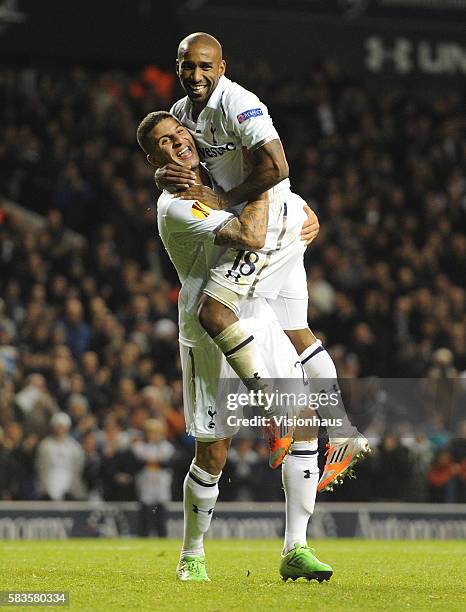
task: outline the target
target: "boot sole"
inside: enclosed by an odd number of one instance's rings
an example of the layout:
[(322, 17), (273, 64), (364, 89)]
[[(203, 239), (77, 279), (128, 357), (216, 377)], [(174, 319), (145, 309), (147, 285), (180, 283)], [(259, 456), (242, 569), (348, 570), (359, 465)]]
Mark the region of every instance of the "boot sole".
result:
[(282, 576), (282, 580), (285, 582), (290, 579), (295, 582), (298, 578), (304, 578), (308, 581), (317, 580), (320, 584), (324, 581), (329, 581), (334, 572), (331, 571), (323, 571), (319, 572), (310, 572), (292, 576)]

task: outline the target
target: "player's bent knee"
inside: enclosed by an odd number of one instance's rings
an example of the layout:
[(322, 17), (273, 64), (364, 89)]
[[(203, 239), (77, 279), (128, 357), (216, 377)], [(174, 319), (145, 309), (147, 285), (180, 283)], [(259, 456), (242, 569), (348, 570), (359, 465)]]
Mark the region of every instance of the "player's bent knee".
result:
[(317, 339), (309, 328), (309, 327), (297, 330), (284, 330), (286, 334), (292, 343), (299, 355), (309, 346), (314, 343)]
[(238, 320), (235, 314), (227, 307), (213, 298), (205, 295), (202, 300), (198, 312), (198, 316), (200, 324), (211, 337), (214, 337), (220, 333), (230, 325), (234, 323)]

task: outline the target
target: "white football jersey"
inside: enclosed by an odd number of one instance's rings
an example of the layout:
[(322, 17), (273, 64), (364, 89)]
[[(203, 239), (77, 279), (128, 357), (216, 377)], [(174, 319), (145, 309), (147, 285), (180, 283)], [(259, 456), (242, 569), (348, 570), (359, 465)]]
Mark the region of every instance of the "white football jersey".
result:
[(233, 215), (227, 211), (214, 210), (194, 200), (183, 200), (165, 191), (160, 196), (157, 204), (158, 230), (166, 250), (178, 274), (182, 286), (179, 296), (179, 341), (188, 346), (194, 346), (206, 333), (200, 325), (197, 314), (198, 305), (202, 290), (209, 276), (210, 268), (214, 267), (219, 258), (225, 251), (225, 247), (216, 246), (214, 242), (217, 231), (232, 219)]
[[(222, 75), (208, 102), (195, 122), (192, 118), (192, 103), (187, 96), (174, 104), (170, 110), (190, 132), (195, 139), (200, 156), (216, 182), (224, 191), (228, 191), (244, 182), (250, 171), (245, 150), (252, 151), (279, 137), (274, 127), (267, 108), (256, 95)], [(289, 186), (289, 182), (286, 178), (282, 183)]]
[[(182, 287), (178, 298), (179, 320), (179, 342), (187, 346), (195, 346), (207, 335), (199, 322), (197, 313), (201, 296), (210, 274), (210, 270), (216, 267), (220, 258), (225, 255), (230, 262), (237, 256), (238, 251), (214, 244), (216, 233), (234, 217), (230, 212), (213, 209), (195, 200), (183, 200), (167, 192), (163, 192), (157, 202), (159, 233), (166, 250), (177, 271)], [(246, 300), (242, 303), (239, 313), (243, 319), (254, 318), (254, 327), (258, 329), (269, 324), (275, 317), (271, 308), (260, 308), (259, 322), (256, 320), (259, 306)]]

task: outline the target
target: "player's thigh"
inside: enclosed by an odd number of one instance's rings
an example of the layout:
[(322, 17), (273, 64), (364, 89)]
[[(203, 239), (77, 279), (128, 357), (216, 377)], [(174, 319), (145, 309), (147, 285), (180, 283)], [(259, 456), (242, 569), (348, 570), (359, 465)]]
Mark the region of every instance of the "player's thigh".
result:
[[(303, 242), (298, 240), (294, 240), (277, 250), (272, 250), (267, 252), (239, 251), (241, 263), (237, 265), (231, 262), (230, 249), (221, 259), (215, 269), (211, 270), (209, 279), (204, 289), (206, 294), (228, 307), (237, 315), (244, 300), (259, 297), (270, 299), (275, 299), (284, 291), (294, 297), (298, 295), (307, 297), (307, 284), (303, 261), (305, 246)], [(232, 265), (236, 268), (232, 275), (230, 269)], [(296, 282), (289, 280), (296, 274)]]
[(258, 330), (254, 331), (254, 336), (262, 356), (266, 363), (268, 370), (273, 377), (279, 377), (302, 378), (302, 369), (299, 364), (299, 357), (293, 346), (277, 321), (273, 320), (266, 326)]
[[(194, 347), (187, 347), (180, 344), (180, 349), (183, 380), (184, 413), (187, 432), (198, 440), (203, 441), (209, 441), (232, 437), (238, 430), (235, 419), (230, 419), (232, 412), (228, 408), (227, 397), (238, 392), (239, 380), (232, 377), (232, 371), (221, 352), (212, 341), (207, 340)], [(239, 417), (237, 409), (235, 415)]]
[(210, 272), (210, 276), (204, 289), (205, 293), (231, 309), (236, 314), (238, 314), (241, 302), (250, 292), (256, 283), (262, 268), (266, 264), (268, 257), (266, 251), (242, 250), (228, 249), (219, 260), (216, 265)]
[(276, 248), (269, 251), (265, 262), (258, 273), (248, 294), (249, 297), (257, 296), (274, 299), (281, 295), (289, 296), (294, 298), (298, 297), (302, 298), (307, 296), (307, 280), (303, 260), (306, 247), (300, 236), (303, 222), (307, 219), (303, 209), (305, 204), (304, 200), (295, 194), (290, 193), (289, 198), (283, 205), (287, 213), (287, 218), (283, 228), (283, 232), (279, 235)]
[[(278, 286), (279, 288), (277, 297), (299, 301), (301, 306), (308, 297), (308, 291), (307, 276), (304, 264), (304, 254), (306, 250), (306, 245), (300, 238), (300, 234), (303, 222), (308, 219), (302, 208), (307, 204), (301, 197), (296, 194), (292, 194), (292, 198), (290, 202), (290, 216), (293, 220), (292, 222), (293, 232), (298, 234), (296, 240), (294, 241), (295, 251), (286, 266), (285, 274), (277, 274)], [(297, 312), (298, 304), (291, 303), (289, 307), (292, 313)]]
[(301, 241), (301, 247), (300, 256), (297, 254), (293, 261), (289, 266), (287, 275), (283, 277), (279, 290), (279, 296), (294, 299), (308, 299), (308, 292), (307, 275), (304, 264), (304, 259), (305, 245)]
[(268, 299), (268, 303), (272, 308), (277, 318), (282, 329), (287, 331), (304, 329), (308, 327), (308, 295), (307, 276), (304, 266), (303, 257), (296, 260), (290, 268), (289, 273), (284, 279), (278, 295), (275, 299)]
[(308, 300), (307, 296), (303, 298), (292, 298), (280, 296), (274, 300), (268, 300), (269, 305), (271, 306), (276, 316), (281, 328), (286, 331), (302, 330), (308, 328), (308, 320), (307, 316), (308, 312)]
[(306, 404), (307, 392), (307, 379), (296, 351), (277, 321), (273, 321), (265, 327), (255, 332), (254, 335), (272, 380), (270, 382), (274, 392), (281, 394), (285, 398), (293, 398), (297, 401), (285, 400), (279, 404), (287, 414), (296, 416)]
[[(259, 251), (227, 249), (213, 270), (203, 292), (220, 302), (238, 314), (240, 303), (246, 298), (261, 297), (275, 299), (284, 285), (288, 284), (290, 276), (294, 274), (296, 263), (300, 261), (303, 268), (303, 257), (306, 245), (300, 239), (301, 228), (306, 218), (303, 208), (305, 204), (304, 200), (292, 192), (285, 190), (272, 195), (269, 205), (269, 220), (265, 247)], [(304, 289), (307, 295), (307, 286), (304, 280)]]

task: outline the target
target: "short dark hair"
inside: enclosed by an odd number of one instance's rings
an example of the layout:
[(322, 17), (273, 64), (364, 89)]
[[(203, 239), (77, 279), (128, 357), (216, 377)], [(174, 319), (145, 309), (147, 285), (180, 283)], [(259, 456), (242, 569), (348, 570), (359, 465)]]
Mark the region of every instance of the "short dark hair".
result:
[(166, 111), (156, 111), (150, 113), (142, 120), (137, 129), (137, 141), (146, 154), (151, 154), (154, 152), (155, 144), (154, 140), (150, 135), (154, 127), (162, 121), (166, 119), (173, 119), (179, 123), (179, 120), (173, 115)]

